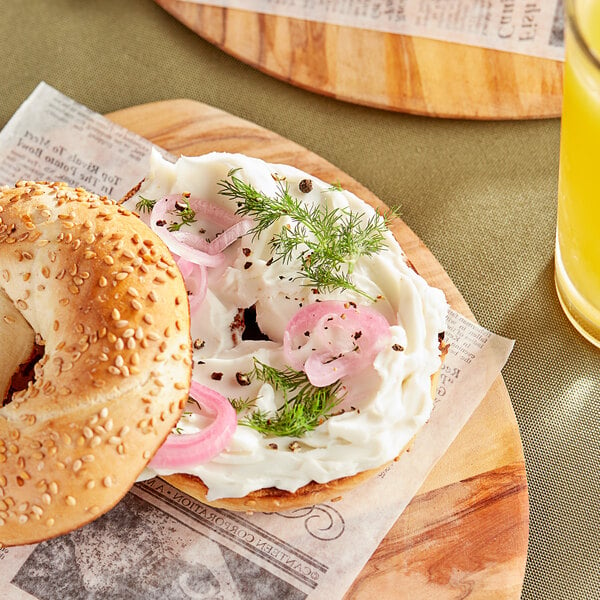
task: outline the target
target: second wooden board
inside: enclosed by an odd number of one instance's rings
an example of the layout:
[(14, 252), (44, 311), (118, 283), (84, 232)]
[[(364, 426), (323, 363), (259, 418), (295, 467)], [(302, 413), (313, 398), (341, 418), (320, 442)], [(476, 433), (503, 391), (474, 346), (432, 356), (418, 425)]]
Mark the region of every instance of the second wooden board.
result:
[(562, 95), (562, 62), (434, 40), (209, 6), (178, 0), (154, 0), (161, 6), (193, 31), (231, 55), (268, 74), (308, 90), (354, 103), (392, 110), (431, 116), (476, 119), (517, 119), (555, 117), (560, 115)]

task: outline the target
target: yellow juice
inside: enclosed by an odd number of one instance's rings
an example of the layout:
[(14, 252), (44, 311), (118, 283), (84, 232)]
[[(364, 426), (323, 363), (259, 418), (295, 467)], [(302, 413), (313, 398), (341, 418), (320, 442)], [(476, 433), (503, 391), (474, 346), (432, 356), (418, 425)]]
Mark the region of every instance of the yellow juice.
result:
[[(567, 315), (580, 332), (600, 347), (600, 0), (574, 0), (567, 3), (571, 13), (569, 27), (566, 33), (566, 54), (561, 135), (557, 239), (555, 263), (555, 276), (558, 295)], [(581, 37), (575, 30), (578, 26)]]

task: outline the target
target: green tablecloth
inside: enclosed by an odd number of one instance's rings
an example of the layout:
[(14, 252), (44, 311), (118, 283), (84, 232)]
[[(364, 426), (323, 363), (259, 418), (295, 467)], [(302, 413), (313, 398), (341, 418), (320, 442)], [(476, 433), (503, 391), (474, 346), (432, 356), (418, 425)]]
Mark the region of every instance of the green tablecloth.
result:
[(151, 101), (184, 97), (210, 104), (269, 128), (323, 156), (357, 179), (390, 205), (400, 205), (403, 218), (439, 259), (482, 325), (517, 342), (504, 374), (521, 430), (527, 465), (531, 507), (531, 536), (523, 599), (600, 598), (599, 468), (600, 352), (582, 339), (567, 322), (560, 309), (553, 286), (553, 251), (560, 121), (484, 122), (441, 120), (397, 114), (338, 102), (294, 88), (260, 73), (226, 55), (192, 33), (150, 0), (87, 2), (72, 0), (1, 0), (0, 11), (0, 127), (6, 122), (41, 79), (94, 110), (103, 113)]

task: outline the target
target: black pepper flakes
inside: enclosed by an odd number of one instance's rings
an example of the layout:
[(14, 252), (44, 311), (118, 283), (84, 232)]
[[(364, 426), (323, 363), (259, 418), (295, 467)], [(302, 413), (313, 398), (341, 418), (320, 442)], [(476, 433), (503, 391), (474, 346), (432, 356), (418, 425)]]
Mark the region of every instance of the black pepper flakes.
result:
[(198, 338), (194, 340), (193, 345), (194, 349), (198, 349), (196, 350), (202, 349), (205, 345), (205, 341)]
[(244, 268), (245, 270), (249, 269), (252, 265), (253, 263), (249, 261), (244, 264)]
[(299, 182), (299, 190), (304, 193), (308, 193), (313, 190), (313, 185), (312, 180), (308, 179), (304, 179)]
[(400, 344), (395, 343), (392, 347), (393, 350), (399, 352), (404, 350), (404, 349)]
[(268, 447), (273, 450), (277, 450), (278, 449), (278, 445), (275, 443), (270, 443), (269, 442)]
[(247, 373), (238, 372), (236, 373), (236, 377), (237, 383), (241, 386), (247, 386), (251, 383)]
[(166, 225), (167, 223), (167, 221), (163, 219), (159, 219), (161, 220), (157, 220), (156, 224), (157, 226), (162, 227)]
[(300, 444), (298, 441), (294, 441), (290, 443), (288, 447), (290, 451), (294, 452), (296, 451), (300, 448)]
[(243, 249), (242, 247), (242, 252), (247, 258), (251, 253), (251, 249), (246, 247), (245, 247)]
[(175, 203), (174, 207), (177, 211), (182, 212), (184, 211), (188, 208), (186, 203), (178, 200)]
[(212, 373), (211, 374), (211, 379), (218, 381), (222, 380), (223, 374), (222, 372), (214, 372)]

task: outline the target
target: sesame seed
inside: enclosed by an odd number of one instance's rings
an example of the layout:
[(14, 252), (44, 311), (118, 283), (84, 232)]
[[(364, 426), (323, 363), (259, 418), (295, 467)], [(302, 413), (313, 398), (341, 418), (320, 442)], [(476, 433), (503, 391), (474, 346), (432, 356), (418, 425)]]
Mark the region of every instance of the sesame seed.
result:
[(106, 476), (102, 481), (103, 485), (107, 488), (108, 488), (112, 487), (113, 483), (112, 479), (110, 476)]

